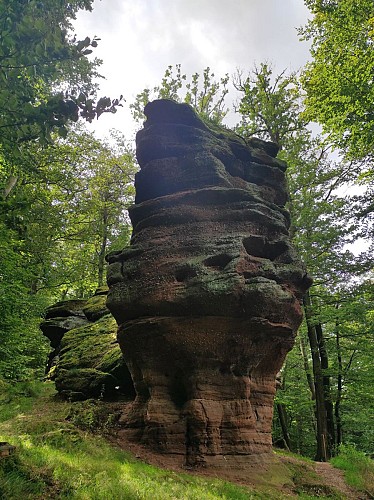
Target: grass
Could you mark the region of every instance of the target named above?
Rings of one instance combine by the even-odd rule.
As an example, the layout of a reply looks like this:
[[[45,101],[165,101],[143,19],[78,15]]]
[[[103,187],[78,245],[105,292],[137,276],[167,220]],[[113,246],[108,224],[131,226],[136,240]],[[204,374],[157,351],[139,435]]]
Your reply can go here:
[[[352,446],[345,446],[341,445],[339,455],[331,459],[331,462],[333,466],[344,471],[346,482],[352,487],[369,495],[370,498],[374,498],[374,462],[362,452],[358,451]]]
[[[312,464],[314,463],[312,459],[308,457],[303,456],[298,454],[296,454],[284,449],[275,449],[275,455],[286,457],[294,458],[296,457],[298,461],[304,462],[308,464]]]
[[[52,384],[36,384],[27,390],[23,388],[0,393],[0,441],[6,441],[17,446],[17,452],[13,457],[0,460],[0,497],[8,500],[29,499],[93,499],[97,500],[146,499],[158,500],[177,499],[233,499],[244,500],[262,498],[268,498],[252,492],[245,488],[216,479],[201,478],[186,474],[180,474],[151,466],[134,459],[131,455],[108,444],[102,436],[85,431],[75,425],[67,416],[72,414],[72,404],[54,399],[54,389]],[[81,418],[81,423],[93,426],[95,414],[92,408],[86,421]],[[78,418],[73,411],[73,420]]]

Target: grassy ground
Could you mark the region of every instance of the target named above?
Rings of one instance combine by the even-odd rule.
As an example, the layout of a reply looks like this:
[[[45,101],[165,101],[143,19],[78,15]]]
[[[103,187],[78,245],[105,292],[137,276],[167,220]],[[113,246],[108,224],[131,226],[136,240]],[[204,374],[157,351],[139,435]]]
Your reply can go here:
[[[0,441],[6,441],[18,447],[15,457],[0,460],[0,498],[12,500],[27,499],[95,499],[99,500],[142,499],[235,499],[262,498],[244,488],[218,480],[210,479],[203,479],[186,474],[180,474],[156,468],[138,461],[128,454],[109,445],[102,436],[90,433],[87,429],[104,428],[113,421],[113,415],[109,415],[104,422],[100,414],[86,404],[83,412],[78,412],[72,404],[53,399],[54,389],[52,384],[36,384],[32,387],[26,385],[13,392],[3,391],[0,412]]]
[[[129,454],[110,445],[105,438],[105,431],[112,427],[117,417],[114,406],[112,411],[102,411],[103,406],[96,402],[70,403],[57,400],[51,383],[20,384],[16,388],[0,387],[0,441],[6,441],[17,446],[17,453],[10,458],[0,459],[0,498],[8,500],[31,499],[88,499],[101,500],[142,499],[146,500],[189,499],[203,500],[208,499],[278,499],[290,497],[287,493],[279,489],[282,482],[275,479],[266,486],[260,485],[254,490],[216,479],[199,477],[195,475],[178,473],[154,467],[137,460]],[[316,484],[308,462],[288,457],[287,474],[300,484]],[[320,497],[337,499],[342,498],[331,489],[324,490],[323,495],[305,491],[296,486],[293,490],[298,498],[311,499]]]

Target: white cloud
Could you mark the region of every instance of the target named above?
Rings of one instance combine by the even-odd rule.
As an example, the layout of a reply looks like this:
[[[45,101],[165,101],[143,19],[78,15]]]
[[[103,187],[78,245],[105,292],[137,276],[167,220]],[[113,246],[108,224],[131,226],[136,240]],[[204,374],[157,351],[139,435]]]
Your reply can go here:
[[[101,93],[115,97],[123,93],[129,102],[146,86],[153,86],[159,83],[167,66],[181,63],[183,71],[188,74],[201,71],[208,65],[218,78],[226,73],[233,74],[238,66],[246,72],[256,63],[267,61],[273,62],[276,70],[281,71],[286,67],[297,69],[307,62],[308,46],[298,41],[296,28],[306,22],[308,13],[302,0],[103,0],[94,2],[92,13],[79,13],[75,26],[78,37],[97,35],[101,40],[94,54],[104,61],[101,71],[107,79],[100,83]],[[134,128],[128,108],[112,116],[102,116],[95,126],[100,134],[112,127],[117,127],[129,135]]]

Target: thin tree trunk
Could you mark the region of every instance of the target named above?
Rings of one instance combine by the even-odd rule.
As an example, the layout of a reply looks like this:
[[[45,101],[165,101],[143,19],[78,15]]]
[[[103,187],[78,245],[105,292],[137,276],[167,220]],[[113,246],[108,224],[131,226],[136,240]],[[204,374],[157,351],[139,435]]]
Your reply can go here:
[[[281,403],[277,403],[277,406],[276,404],[279,419],[282,431],[283,438],[285,445],[289,452],[290,450],[291,452],[291,444],[287,426],[287,417],[286,410],[283,404]]]
[[[340,407],[342,396],[343,373],[342,360],[340,340],[340,330],[338,321],[336,321],[335,329],[336,337],[337,358],[338,364],[337,394],[335,405],[336,432],[336,445],[338,450],[342,442],[342,426],[340,412]],[[338,309],[339,305],[337,303],[336,308]]]
[[[98,256],[98,287],[103,286],[104,282],[105,255],[106,253],[108,238],[108,217],[107,210],[108,209],[104,208],[103,215],[103,231],[100,249]]]
[[[38,290],[37,285],[37,279],[33,279],[31,282],[30,287],[30,295],[36,295]]]
[[[308,336],[311,350],[315,388],[316,402],[317,437],[317,444],[316,461],[327,461],[329,457],[328,450],[328,438],[326,413],[322,370],[318,342],[317,335],[315,327],[312,321],[311,298],[309,292],[307,292],[304,298],[305,317],[306,317]]]
[[[9,195],[15,187],[18,181],[18,176],[10,176],[5,187],[3,191],[3,199],[5,200]]]
[[[303,446],[304,443],[303,438],[303,434],[302,421],[300,416],[298,416],[297,419],[297,452],[298,454],[302,454]]]
[[[334,413],[334,409],[331,395],[330,378],[328,373],[329,363],[327,350],[322,328],[321,324],[319,323],[315,325],[315,327],[317,336],[319,352],[321,363],[321,367],[323,375],[323,385],[325,402],[326,414],[328,437],[328,454],[332,455],[335,448],[335,434]]]
[[[309,360],[306,351],[305,340],[301,333],[299,333],[299,340],[300,350],[302,355],[304,367],[309,388],[311,392],[311,400],[315,400],[316,397],[315,392],[315,388],[311,370],[309,364]]]
[[[104,285],[104,276],[105,258],[107,242],[107,239],[105,235],[102,240],[101,246],[98,258],[98,287],[100,287]]]

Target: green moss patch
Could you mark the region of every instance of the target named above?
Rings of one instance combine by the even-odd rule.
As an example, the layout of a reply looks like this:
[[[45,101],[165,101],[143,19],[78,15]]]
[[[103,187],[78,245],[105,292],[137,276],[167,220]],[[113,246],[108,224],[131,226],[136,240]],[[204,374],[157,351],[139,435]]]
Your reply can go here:
[[[116,339],[117,325],[112,316],[105,316],[97,321],[69,331],[64,336],[62,340],[59,361],[54,374],[57,390],[63,392],[69,396],[69,392],[74,393],[77,398],[107,396],[115,394],[117,386],[128,395],[132,394],[132,381]]]
[[[106,306],[106,295],[96,295],[91,298],[87,300],[86,304],[83,308],[83,312],[89,321],[96,321],[106,315],[111,313]]]
[[[122,354],[116,341],[117,324],[112,316],[102,318],[96,322],[79,327],[66,332],[62,340],[61,345],[60,358],[58,368],[64,369],[83,368],[98,368],[104,355],[109,352],[114,351],[117,358],[122,358]]]
[[[102,372],[98,370],[90,368],[81,368],[66,370],[60,368],[55,379],[56,388],[59,392],[64,393],[67,397],[75,399],[83,399],[86,397],[103,397],[113,395],[120,382],[110,374]]]

